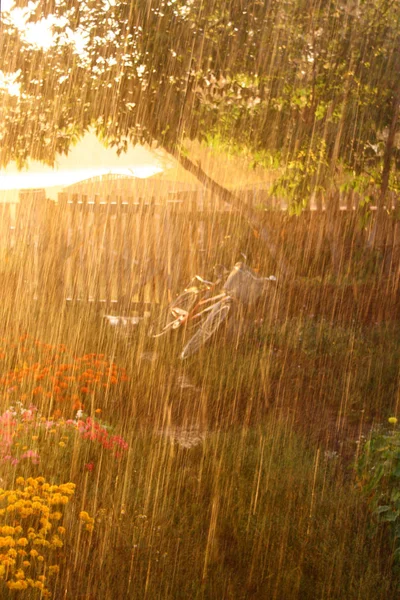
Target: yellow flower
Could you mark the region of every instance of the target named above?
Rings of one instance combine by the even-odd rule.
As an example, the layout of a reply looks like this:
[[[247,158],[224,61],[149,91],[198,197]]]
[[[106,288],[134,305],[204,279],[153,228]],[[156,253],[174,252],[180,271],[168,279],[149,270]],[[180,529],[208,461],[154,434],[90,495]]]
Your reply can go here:
[[[28,545],[28,540],[26,538],[22,537],[17,540],[17,545],[22,546],[24,547]]]
[[[65,527],[60,526],[59,528],[58,526],[58,532],[62,535],[64,535],[66,531]]]
[[[5,558],[3,559],[2,560],[2,564],[7,567],[15,565],[15,560],[11,558]]]
[[[94,529],[94,525],[92,524],[86,524],[85,529],[90,532],[92,532]]]
[[[58,574],[60,569],[58,565],[52,565],[48,567],[48,570],[49,574]]]
[[[5,547],[9,546],[11,547],[15,546],[15,542],[13,538],[11,536],[8,536],[4,537],[0,537],[0,547]]]
[[[38,551],[34,549],[33,548],[30,552],[30,555],[34,558],[38,556]]]
[[[23,570],[22,569],[18,569],[18,570],[15,574],[15,578],[18,579],[25,579],[25,574]]]
[[[4,535],[12,535],[16,532],[15,531],[14,527],[8,526],[4,526],[2,527],[1,528],[1,533]]]
[[[52,520],[60,520],[62,517],[62,513],[57,511],[49,514],[49,519]]]
[[[9,589],[22,590],[24,590],[28,588],[28,584],[26,581],[22,580],[13,581],[11,580],[12,581],[7,581],[7,585]]]
[[[59,443],[60,448],[61,447],[65,447],[66,446],[65,442],[61,441]]]
[[[60,548],[63,547],[63,543],[57,535],[52,536],[51,545],[54,549],[56,547]]]
[[[390,417],[388,420],[389,423],[392,424],[397,424],[398,420],[396,417]]]
[[[25,483],[25,481],[23,477],[18,477],[16,480],[16,484],[19,485],[23,486]]]
[[[33,437],[32,435],[32,440],[35,441],[39,439],[39,436],[35,435]]]
[[[29,561],[25,560],[26,561],[22,561],[24,562],[22,563],[24,567],[29,567],[31,563]]]

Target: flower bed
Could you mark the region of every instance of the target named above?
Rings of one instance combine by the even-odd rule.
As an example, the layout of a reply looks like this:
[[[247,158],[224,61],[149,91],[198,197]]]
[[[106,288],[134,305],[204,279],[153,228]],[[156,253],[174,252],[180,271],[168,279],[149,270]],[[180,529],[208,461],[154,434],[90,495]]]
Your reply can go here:
[[[90,410],[94,412],[99,403],[106,404],[116,388],[121,392],[121,388],[128,379],[125,369],[118,366],[103,354],[92,353],[81,356],[75,356],[62,344],[45,344],[28,336],[22,336],[17,343],[10,342],[3,338],[0,342],[0,389],[9,403],[13,404],[18,401],[29,407],[32,402],[50,415],[71,417],[78,410]]]

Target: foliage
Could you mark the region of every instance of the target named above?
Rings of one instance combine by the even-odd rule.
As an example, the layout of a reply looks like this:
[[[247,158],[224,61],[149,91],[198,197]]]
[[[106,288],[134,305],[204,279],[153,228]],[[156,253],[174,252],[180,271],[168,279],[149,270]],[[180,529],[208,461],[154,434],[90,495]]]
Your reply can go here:
[[[11,18],[4,14],[1,47],[4,74],[2,116],[0,133],[2,141],[1,165],[14,158],[22,165],[28,156],[53,162],[56,150],[65,152],[90,125],[94,125],[99,136],[122,152],[128,140],[156,142],[171,150],[186,137],[203,139],[210,133],[231,142],[251,145],[254,151],[280,152],[284,160],[292,161],[312,136],[325,142],[328,162],[340,160],[360,171],[382,158],[371,152],[390,123],[397,83],[399,14],[396,3],[385,0],[364,0],[360,6],[339,1],[306,3],[302,0],[255,2],[246,7],[241,0],[207,2],[192,0],[120,2],[97,2],[93,0],[60,2],[53,0],[42,5],[20,0],[15,4],[25,10],[25,19],[33,24],[43,17],[53,22],[53,39],[47,48],[32,44],[18,30]]]
[[[357,465],[357,470],[360,487],[367,497],[374,519],[374,523],[377,530],[383,526],[389,530],[393,541],[393,559],[397,572],[400,572],[400,444],[400,431],[397,425],[397,418],[391,416],[388,420],[391,425],[391,429],[383,428],[374,431],[365,446]]]
[[[274,184],[272,190],[272,194],[287,199],[289,203],[289,214],[300,214],[302,210],[308,206],[312,195],[319,194],[327,187],[326,177],[325,173],[328,169],[326,149],[326,144],[324,140],[319,140],[314,149],[309,142],[305,145],[287,165],[283,173]]]

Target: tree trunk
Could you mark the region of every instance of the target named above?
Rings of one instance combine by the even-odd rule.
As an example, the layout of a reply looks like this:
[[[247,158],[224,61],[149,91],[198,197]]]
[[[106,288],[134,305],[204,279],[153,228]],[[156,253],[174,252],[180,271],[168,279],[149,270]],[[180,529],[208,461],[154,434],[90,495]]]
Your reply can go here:
[[[368,247],[375,246],[379,247],[384,246],[385,240],[385,215],[384,211],[387,194],[389,186],[389,181],[393,151],[395,143],[395,138],[397,131],[400,112],[400,74],[397,88],[395,91],[392,107],[392,117],[386,142],[384,155],[380,189],[377,205],[377,211],[375,221],[368,243]]]
[[[272,234],[270,229],[266,224],[260,223],[260,219],[252,207],[245,203],[232,192],[207,175],[207,174],[200,166],[178,151],[173,151],[169,150],[182,166],[186,170],[198,179],[203,185],[243,214],[249,225],[259,233],[260,238],[264,243],[272,257],[276,262],[278,271],[277,276],[281,275],[285,278],[290,276],[294,276],[294,270],[283,257],[277,245],[274,243]]]

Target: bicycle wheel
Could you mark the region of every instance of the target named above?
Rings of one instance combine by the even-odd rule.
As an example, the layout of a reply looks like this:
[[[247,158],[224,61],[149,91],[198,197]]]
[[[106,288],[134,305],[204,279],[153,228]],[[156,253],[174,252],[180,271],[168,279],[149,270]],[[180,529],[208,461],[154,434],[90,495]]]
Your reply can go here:
[[[207,318],[201,326],[185,346],[180,356],[181,359],[183,360],[196,353],[214,334],[226,319],[231,309],[232,297],[227,296],[218,302],[217,302]]]

